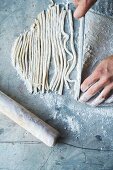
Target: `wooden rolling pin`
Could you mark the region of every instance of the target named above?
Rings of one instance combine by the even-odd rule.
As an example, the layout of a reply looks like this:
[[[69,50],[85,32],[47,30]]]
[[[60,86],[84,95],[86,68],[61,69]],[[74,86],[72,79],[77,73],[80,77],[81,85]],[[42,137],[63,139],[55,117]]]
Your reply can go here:
[[[59,132],[50,126],[42,120],[26,109],[22,106],[6,95],[2,92],[0,90],[0,112],[7,116],[8,117],[22,127],[29,132],[38,139],[47,145],[51,147],[51,146],[55,145],[56,141],[59,136]]]

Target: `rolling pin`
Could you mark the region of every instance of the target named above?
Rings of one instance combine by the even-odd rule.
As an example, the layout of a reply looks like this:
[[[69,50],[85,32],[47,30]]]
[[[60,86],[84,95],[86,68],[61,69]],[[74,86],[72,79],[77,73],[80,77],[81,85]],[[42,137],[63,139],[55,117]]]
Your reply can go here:
[[[47,145],[51,147],[51,146],[55,145],[56,141],[59,136],[59,132],[52,127],[50,126],[42,120],[29,111],[12,99],[6,95],[2,92],[0,90],[0,112],[7,116],[8,117],[16,123],[22,127],[29,132],[38,139]]]

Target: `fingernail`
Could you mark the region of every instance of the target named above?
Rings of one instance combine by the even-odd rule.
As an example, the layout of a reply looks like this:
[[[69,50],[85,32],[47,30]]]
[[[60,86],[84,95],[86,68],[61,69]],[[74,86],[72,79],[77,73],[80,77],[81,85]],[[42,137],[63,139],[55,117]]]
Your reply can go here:
[[[86,87],[83,87],[81,84],[81,90],[83,93],[87,91],[91,86],[92,85],[90,85]]]
[[[85,89],[81,87],[81,91],[84,93],[87,89]]]
[[[90,86],[84,87],[82,84],[81,86],[81,90],[83,93],[87,91]]]
[[[81,102],[85,102],[89,100],[90,98],[90,96],[85,94],[84,94],[80,97],[79,101]]]

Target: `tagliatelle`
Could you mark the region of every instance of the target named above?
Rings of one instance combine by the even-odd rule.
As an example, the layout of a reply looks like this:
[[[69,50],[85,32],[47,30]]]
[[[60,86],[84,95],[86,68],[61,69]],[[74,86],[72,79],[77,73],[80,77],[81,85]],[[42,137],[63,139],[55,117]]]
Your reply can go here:
[[[69,88],[69,84],[70,82],[74,82],[74,80],[70,80],[69,76],[74,69],[76,65],[76,51],[74,45],[74,37],[73,22],[72,13],[70,9],[63,7],[59,5],[53,5],[53,2],[51,6],[47,11],[42,11],[37,17],[31,27],[30,30],[19,36],[16,40],[13,47],[12,52],[13,65],[25,80],[26,85],[28,81],[28,86],[30,87],[30,91],[34,92],[41,91],[42,91],[43,94],[46,90],[57,91],[60,96],[63,92],[64,86],[65,84],[67,88]],[[69,30],[65,32],[65,25],[68,19],[69,23]],[[52,69],[52,75],[50,71],[50,70]],[[70,44],[70,49],[68,45],[68,44]]]

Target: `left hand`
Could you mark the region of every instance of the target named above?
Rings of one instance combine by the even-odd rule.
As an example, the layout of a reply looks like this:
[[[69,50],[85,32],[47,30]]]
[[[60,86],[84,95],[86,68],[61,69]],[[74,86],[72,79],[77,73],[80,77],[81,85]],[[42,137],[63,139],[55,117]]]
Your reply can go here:
[[[101,91],[101,92],[98,96],[97,98],[92,101],[91,105],[96,106],[100,104],[108,98],[110,93],[113,89],[113,55],[109,57],[108,57],[100,62],[100,63],[96,68],[92,74],[87,78],[84,81],[81,85],[81,90],[83,93],[83,94],[80,98],[79,100],[82,102],[86,102],[99,92]]]

